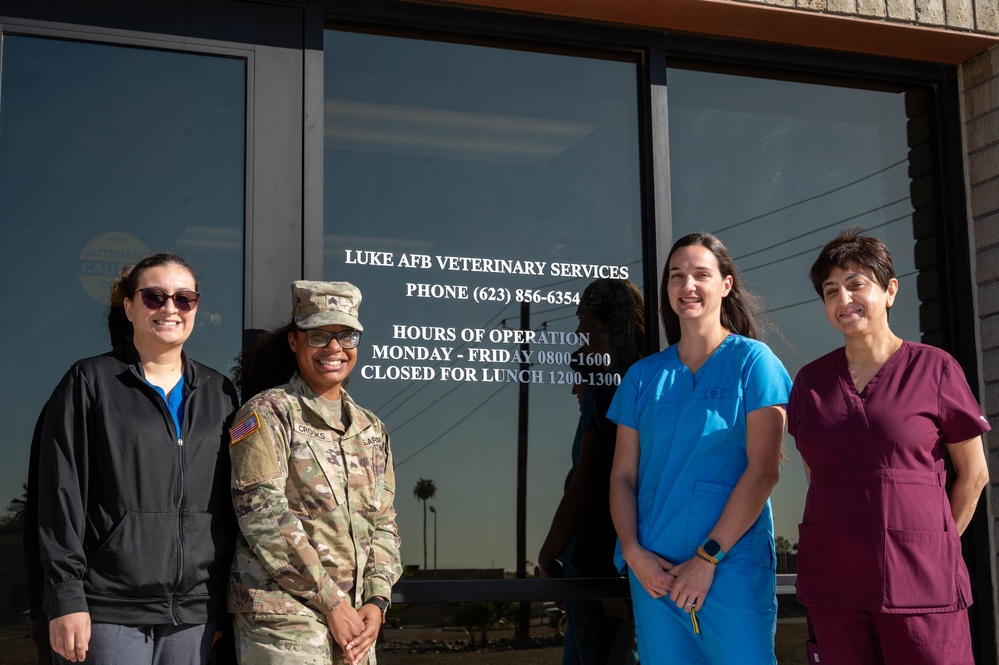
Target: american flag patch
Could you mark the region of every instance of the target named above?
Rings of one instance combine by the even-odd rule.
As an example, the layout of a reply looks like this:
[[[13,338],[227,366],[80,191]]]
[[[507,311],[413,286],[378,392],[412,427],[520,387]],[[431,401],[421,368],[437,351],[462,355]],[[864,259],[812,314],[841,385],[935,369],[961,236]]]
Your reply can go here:
[[[235,444],[259,429],[260,429],[258,414],[254,411],[239,423],[230,428],[231,444]]]

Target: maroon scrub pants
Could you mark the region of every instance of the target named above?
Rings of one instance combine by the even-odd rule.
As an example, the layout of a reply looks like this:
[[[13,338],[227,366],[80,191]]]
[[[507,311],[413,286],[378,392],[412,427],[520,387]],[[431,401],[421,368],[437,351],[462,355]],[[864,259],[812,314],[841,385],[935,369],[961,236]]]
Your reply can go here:
[[[819,660],[813,661],[822,665],[974,665],[967,610],[940,613],[918,614],[886,614],[857,610],[808,607],[808,612],[817,645]]]

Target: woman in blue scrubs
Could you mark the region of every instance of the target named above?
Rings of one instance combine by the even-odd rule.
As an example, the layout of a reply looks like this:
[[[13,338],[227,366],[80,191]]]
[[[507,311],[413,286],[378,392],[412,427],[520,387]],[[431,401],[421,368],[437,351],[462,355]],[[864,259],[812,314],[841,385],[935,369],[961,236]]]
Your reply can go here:
[[[618,567],[629,572],[641,663],[754,664],[776,664],[773,641],[776,622],[774,529],[768,496],[778,480],[785,413],[791,382],[785,368],[758,336],[751,312],[759,310],[755,297],[745,291],[726,247],[711,234],[697,233],[680,238],[671,249],[662,281],[660,309],[669,347],[632,365],[617,392],[607,416],[619,425],[611,481],[611,513],[619,538]]]

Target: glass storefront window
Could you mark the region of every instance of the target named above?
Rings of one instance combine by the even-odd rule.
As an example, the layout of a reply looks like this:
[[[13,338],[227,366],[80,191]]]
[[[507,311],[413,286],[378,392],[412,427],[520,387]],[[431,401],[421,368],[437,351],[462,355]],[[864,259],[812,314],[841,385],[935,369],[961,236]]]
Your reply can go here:
[[[518,446],[526,445],[526,569],[530,574],[563,491],[579,410],[572,384],[616,381],[615,367],[585,353],[581,371],[568,365],[584,343],[576,334],[579,296],[598,277],[623,278],[642,288],[642,229],[639,146],[638,69],[636,62],[328,30],[325,43],[324,278],[355,282],[365,295],[360,314],[366,330],[350,394],[385,420],[391,434],[397,474],[397,504],[405,565],[454,577],[509,577],[516,569]],[[424,520],[424,504],[413,495],[419,480],[432,480],[437,491],[426,502],[436,510]]]
[[[696,230],[714,233],[726,244],[750,289],[762,296],[783,340],[771,334],[766,340],[793,377],[801,366],[842,345],[842,336],[830,326],[807,274],[821,248],[844,227],[860,225],[884,241],[892,252],[901,288],[891,315],[892,330],[905,339],[920,341],[919,312],[913,234],[913,205],[910,194],[908,123],[905,92],[838,87],[672,68],[668,72],[672,216],[674,239]],[[773,497],[775,536],[793,552],[806,488],[802,466],[791,438],[786,437],[787,460]]]
[[[341,27],[324,30],[323,279],[352,281],[362,289],[364,334],[350,394],[385,420],[392,436],[404,562],[412,579],[467,580],[530,575],[563,493],[581,409],[573,388],[615,384],[621,368],[586,347],[587,324],[576,317],[581,294],[598,277],[623,277],[645,295],[643,239],[656,235],[659,247],[692,230],[712,231],[725,240],[750,286],[764,297],[781,335],[766,338],[793,376],[800,366],[840,344],[806,278],[818,249],[842,227],[859,223],[887,241],[896,259],[902,289],[891,320],[897,334],[920,340],[920,296],[916,277],[930,255],[912,237],[920,206],[934,206],[932,189],[914,173],[914,162],[935,170],[924,111],[924,94],[917,89],[867,88],[701,71],[675,61],[667,73],[670,212],[643,210],[641,142],[642,69],[636,56],[532,46],[365,33]],[[243,284],[247,64],[239,58],[4,34],[0,62],[0,267],[8,287],[0,302],[10,321],[0,355],[9,380],[0,393],[9,434],[0,482],[0,506],[21,494],[34,416],[72,360],[106,350],[107,288],[120,266],[153,251],[176,250],[193,260],[203,282],[199,326],[187,348],[192,356],[225,372],[241,343]],[[773,497],[780,572],[794,573],[796,530],[806,489],[799,459],[787,438],[788,459]],[[397,622],[458,628],[464,616],[500,603],[421,603],[393,608]],[[531,635],[552,638],[551,661],[559,661],[559,614],[548,601],[531,605]],[[780,660],[800,659],[802,623],[793,620],[777,629]],[[512,637],[514,620],[503,611],[491,619],[490,636]],[[787,592],[780,599],[782,619],[798,610]],[[649,319],[647,341],[658,337],[659,321]],[[311,187],[289,177],[294,196]],[[409,654],[401,647],[385,661],[402,662]],[[646,226],[671,216],[670,230]],[[30,313],[18,313],[30,288]],[[303,171],[318,167],[307,154]]]
[[[891,314],[892,330],[903,338],[920,341],[917,271],[914,257],[912,182],[909,156],[913,141],[928,133],[908,131],[907,105],[918,109],[919,93],[896,90],[857,89],[672,68],[667,71],[673,238],[695,231],[713,232],[726,244],[749,288],[762,296],[782,338],[771,332],[765,339],[793,377],[801,366],[844,344],[842,336],[831,327],[807,274],[820,249],[844,227],[859,224],[884,241],[892,252],[901,287]],[[796,573],[797,530],[807,488],[801,460],[790,436],[785,436],[786,459],[779,482],[771,496],[774,515],[778,573]],[[803,611],[792,594],[780,595],[776,648],[787,660],[802,661],[806,636]]]
[[[589,279],[555,280],[552,266],[615,267],[642,287],[636,73],[634,63],[327,30],[325,57],[325,278],[353,280],[365,294],[365,347],[352,394],[385,419],[393,435],[404,562],[412,569],[432,569],[436,578],[510,576],[515,567],[518,418],[528,415],[527,558],[535,557],[560,498],[577,411],[562,380],[575,342],[522,347],[534,355],[520,366],[516,331],[576,331],[575,303],[551,300],[582,293]],[[671,68],[667,76],[672,239],[695,230],[713,231],[728,245],[751,288],[764,297],[780,335],[766,338],[793,375],[804,364],[842,343],[829,326],[806,275],[820,247],[846,225],[864,225],[893,248],[903,295],[892,312],[893,329],[908,339],[920,339],[909,151],[917,135],[908,116],[919,92],[834,86]],[[782,480],[773,495],[780,573],[794,573],[797,528],[806,489],[799,459],[789,438]],[[778,629],[777,650],[796,658],[801,648],[803,624],[793,617]],[[433,479],[435,492],[423,503],[416,493],[419,481]],[[781,616],[800,615],[791,596],[781,596]],[[523,379],[530,395],[524,407],[517,402]],[[519,300],[533,298],[523,323]]]
[[[7,379],[0,388],[0,411],[7,430],[2,449],[5,461],[0,472],[0,506],[21,495],[27,475],[29,444],[37,415],[56,384],[75,360],[110,350],[107,325],[109,286],[122,267],[154,252],[175,251],[184,255],[199,273],[201,294],[196,329],[185,348],[192,358],[226,372],[240,347],[242,327],[246,63],[243,59],[4,34],[0,78],[0,281],[7,286],[0,293],[0,306],[8,322],[0,357]]]

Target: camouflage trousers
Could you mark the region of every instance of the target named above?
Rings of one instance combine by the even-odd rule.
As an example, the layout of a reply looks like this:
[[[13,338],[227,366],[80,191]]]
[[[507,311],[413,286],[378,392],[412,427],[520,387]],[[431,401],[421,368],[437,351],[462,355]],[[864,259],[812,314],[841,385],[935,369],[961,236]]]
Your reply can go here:
[[[234,613],[233,618],[235,628],[236,646],[239,665],[341,665],[345,663],[342,650],[329,633],[326,623],[314,617],[300,615],[261,613]],[[376,665],[375,650],[372,646],[361,665]]]

